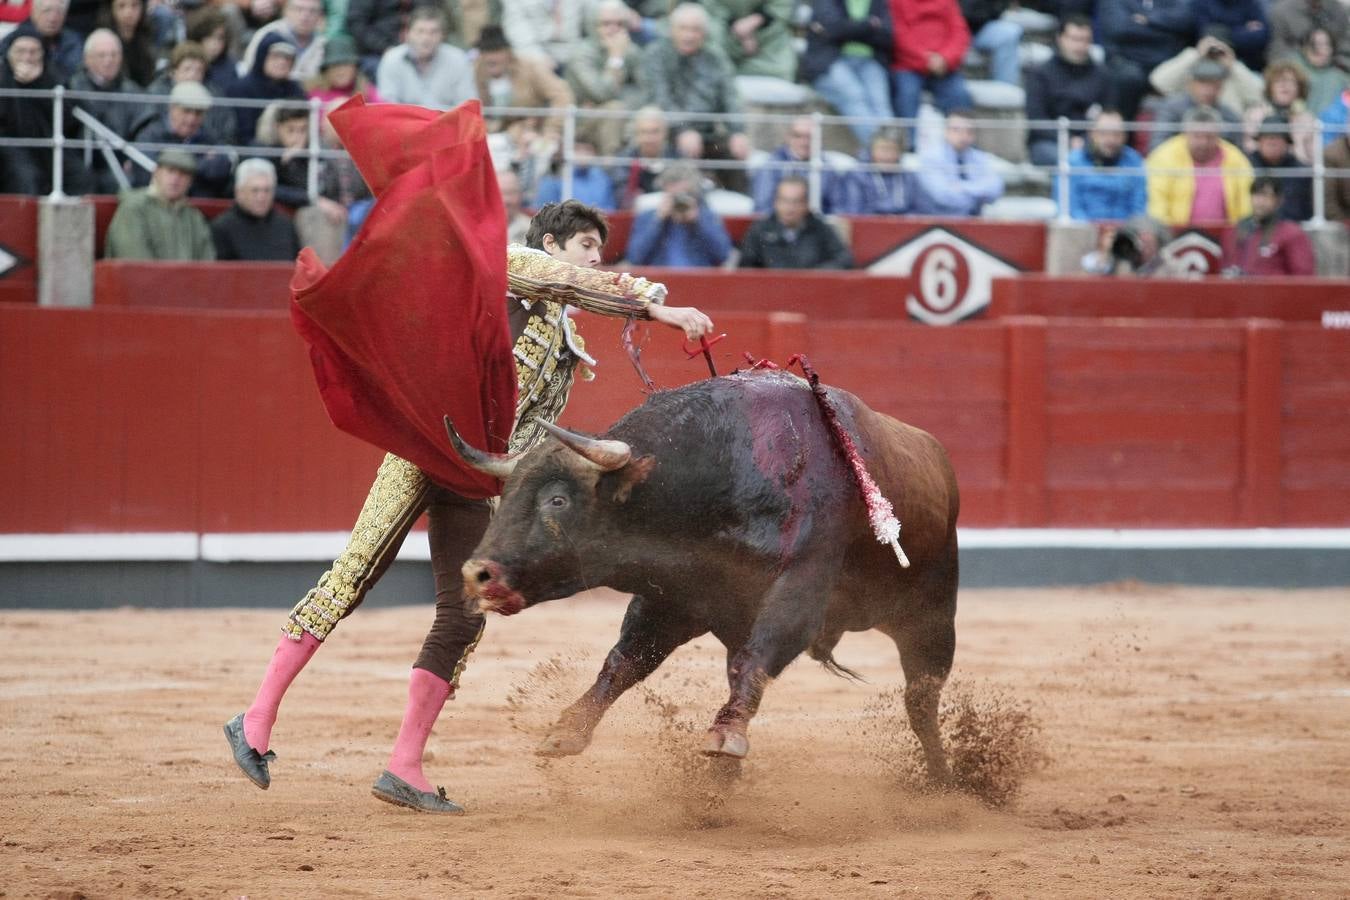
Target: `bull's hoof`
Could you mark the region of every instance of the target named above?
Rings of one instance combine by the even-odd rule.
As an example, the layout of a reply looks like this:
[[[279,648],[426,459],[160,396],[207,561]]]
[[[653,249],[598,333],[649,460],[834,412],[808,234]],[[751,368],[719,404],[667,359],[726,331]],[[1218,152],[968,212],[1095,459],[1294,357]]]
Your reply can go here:
[[[536,755],[543,757],[556,758],[578,755],[587,748],[591,740],[590,735],[580,732],[564,730],[557,730],[549,733],[536,749]]]
[[[727,757],[737,759],[742,759],[746,757],[749,749],[748,738],[744,733],[736,731],[720,731],[716,729],[710,729],[702,751],[703,755],[714,757]]]

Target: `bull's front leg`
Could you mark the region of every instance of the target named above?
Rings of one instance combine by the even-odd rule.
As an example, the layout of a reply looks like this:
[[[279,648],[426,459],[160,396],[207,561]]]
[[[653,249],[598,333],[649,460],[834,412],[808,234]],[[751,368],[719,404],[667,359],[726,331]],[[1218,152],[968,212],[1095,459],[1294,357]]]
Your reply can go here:
[[[563,711],[537,750],[538,755],[556,757],[580,754],[589,744],[594,731],[604,714],[623,693],[655,671],[675,649],[708,631],[707,625],[672,612],[670,599],[653,602],[635,595],[629,605],[623,623],[619,640],[609,653],[594,684],[576,701]]]
[[[809,646],[822,625],[828,600],[838,573],[838,560],[822,557],[798,561],[782,573],[771,588],[746,644],[728,654],[728,679],[731,696],[715,717],[703,749],[704,755],[743,758],[749,753],[747,726],[756,713],[768,683]]]

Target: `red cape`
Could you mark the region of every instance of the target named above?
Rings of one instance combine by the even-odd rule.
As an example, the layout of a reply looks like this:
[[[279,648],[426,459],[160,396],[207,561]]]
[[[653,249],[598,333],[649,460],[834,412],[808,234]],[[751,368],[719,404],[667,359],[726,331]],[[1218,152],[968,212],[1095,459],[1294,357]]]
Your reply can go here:
[[[447,414],[468,443],[497,453],[504,449],[514,423],[516,376],[506,315],[505,214],[488,151],[479,103],[472,100],[447,113],[394,104],[366,106],[359,94],[328,117],[377,199],[350,247],[329,270],[308,247],[300,254],[291,284],[293,324],[307,343],[323,402],[336,427],[414,463],[436,482],[472,499],[496,495],[498,481],[463,465],[453,454],[441,420]]]

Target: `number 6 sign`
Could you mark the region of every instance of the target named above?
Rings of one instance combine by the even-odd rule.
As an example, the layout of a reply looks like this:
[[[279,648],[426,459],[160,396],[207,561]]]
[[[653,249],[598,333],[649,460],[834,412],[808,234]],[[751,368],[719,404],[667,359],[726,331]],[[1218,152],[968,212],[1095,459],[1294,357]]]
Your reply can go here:
[[[895,274],[911,277],[911,292],[906,298],[906,309],[913,318],[934,325],[951,324],[982,311],[991,301],[992,278],[1016,273],[1018,268],[946,229],[935,226],[920,233],[868,267],[869,271],[880,274]]]

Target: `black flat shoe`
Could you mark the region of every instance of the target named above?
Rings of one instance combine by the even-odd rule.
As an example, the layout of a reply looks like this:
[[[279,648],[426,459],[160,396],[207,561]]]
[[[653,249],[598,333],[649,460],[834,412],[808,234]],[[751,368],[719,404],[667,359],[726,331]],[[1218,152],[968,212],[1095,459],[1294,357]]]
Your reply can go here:
[[[224,725],[224,731],[227,741],[230,745],[235,761],[246,776],[261,789],[266,790],[270,785],[269,763],[275,759],[275,754],[271,751],[261,754],[247,743],[243,729],[243,712]]]
[[[427,813],[455,815],[464,815],[465,809],[447,798],[445,788],[438,788],[436,793],[421,791],[386,770],[382,774],[372,787],[372,795],[381,800],[396,805]]]

